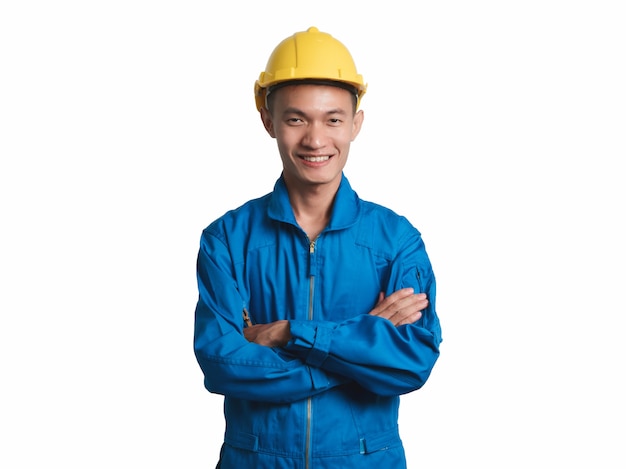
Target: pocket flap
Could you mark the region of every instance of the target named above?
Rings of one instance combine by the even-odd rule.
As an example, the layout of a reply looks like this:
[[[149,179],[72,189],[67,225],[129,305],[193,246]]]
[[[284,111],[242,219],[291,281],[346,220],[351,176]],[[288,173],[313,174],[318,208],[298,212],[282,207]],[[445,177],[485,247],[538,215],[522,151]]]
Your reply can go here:
[[[400,445],[401,443],[400,437],[397,429],[393,429],[377,434],[369,435],[365,438],[360,438],[360,450],[361,454],[366,454],[378,451],[386,450],[386,449]]]
[[[258,437],[254,435],[240,432],[227,432],[225,436],[225,443],[231,446],[251,451],[258,451]]]

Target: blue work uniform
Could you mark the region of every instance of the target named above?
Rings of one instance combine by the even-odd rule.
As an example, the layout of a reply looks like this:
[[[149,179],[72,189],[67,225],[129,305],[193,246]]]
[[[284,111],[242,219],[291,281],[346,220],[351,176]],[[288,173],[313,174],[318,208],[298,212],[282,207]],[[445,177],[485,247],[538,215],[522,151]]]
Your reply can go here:
[[[290,469],[353,468],[400,469],[406,467],[404,450],[398,429],[399,396],[423,387],[440,354],[441,330],[435,307],[435,277],[420,233],[407,219],[382,206],[360,199],[343,174],[328,226],[312,241],[297,224],[282,175],[271,192],[221,216],[202,232],[197,265],[199,296],[195,314],[195,355],[204,374],[206,390],[224,395],[225,433],[218,468]],[[395,327],[390,320],[367,314],[375,307],[380,291],[387,295],[406,286],[427,294],[430,304],[416,323]],[[241,315],[245,308],[254,323],[267,323],[283,319],[289,320],[292,338],[285,347],[272,348],[248,342],[243,335],[245,324]]]

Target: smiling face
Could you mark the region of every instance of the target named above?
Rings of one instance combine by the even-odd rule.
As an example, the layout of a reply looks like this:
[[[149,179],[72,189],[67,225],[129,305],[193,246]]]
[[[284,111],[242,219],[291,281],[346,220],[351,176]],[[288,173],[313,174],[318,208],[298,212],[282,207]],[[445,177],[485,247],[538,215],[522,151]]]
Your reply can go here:
[[[341,180],[341,174],[346,163],[351,143],[359,133],[363,119],[363,111],[354,112],[354,104],[353,97],[349,91],[335,86],[304,84],[284,86],[271,94],[271,111],[261,108],[261,117],[268,133],[276,139],[283,166],[283,175],[288,188],[292,190],[310,190],[314,186],[323,186],[336,191]]]

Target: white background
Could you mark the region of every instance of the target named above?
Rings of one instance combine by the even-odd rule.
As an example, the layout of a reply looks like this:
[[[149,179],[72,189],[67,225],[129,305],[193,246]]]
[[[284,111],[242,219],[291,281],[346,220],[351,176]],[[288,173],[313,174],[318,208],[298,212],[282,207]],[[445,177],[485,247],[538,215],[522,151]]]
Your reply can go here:
[[[196,300],[195,261],[201,229],[225,211],[270,190],[281,169],[274,141],[265,134],[254,106],[252,87],[274,46],[283,38],[314,25],[347,44],[370,87],[362,103],[367,119],[354,147],[345,173],[361,197],[383,203],[409,218],[422,232],[438,278],[438,308],[444,332],[441,358],[424,389],[403,397],[401,426],[410,468],[480,467],[485,468],[625,468],[624,299],[625,282],[624,171],[626,116],[626,18],[617,1],[473,1],[410,2],[322,1],[311,2],[75,1],[5,1],[0,8],[0,260],[1,468],[214,468],[223,432],[222,399],[205,391],[192,349],[193,315]]]

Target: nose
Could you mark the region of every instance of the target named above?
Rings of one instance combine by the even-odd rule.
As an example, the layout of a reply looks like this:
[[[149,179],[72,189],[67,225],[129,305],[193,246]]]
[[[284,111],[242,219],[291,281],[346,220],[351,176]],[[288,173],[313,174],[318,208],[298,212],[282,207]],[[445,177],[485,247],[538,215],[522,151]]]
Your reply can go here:
[[[306,147],[311,149],[315,149],[322,148],[324,145],[325,138],[323,124],[316,122],[312,122],[308,125],[302,140],[302,145]]]

